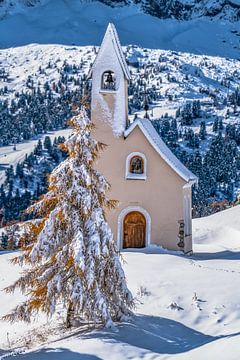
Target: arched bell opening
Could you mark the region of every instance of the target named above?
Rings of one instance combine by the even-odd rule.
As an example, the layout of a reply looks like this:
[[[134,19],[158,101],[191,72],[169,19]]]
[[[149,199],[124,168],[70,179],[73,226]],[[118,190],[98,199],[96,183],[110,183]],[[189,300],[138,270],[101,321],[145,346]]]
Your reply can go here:
[[[102,80],[101,89],[104,90],[116,90],[116,80],[115,73],[113,71],[109,70],[107,71],[105,71],[102,76]]]

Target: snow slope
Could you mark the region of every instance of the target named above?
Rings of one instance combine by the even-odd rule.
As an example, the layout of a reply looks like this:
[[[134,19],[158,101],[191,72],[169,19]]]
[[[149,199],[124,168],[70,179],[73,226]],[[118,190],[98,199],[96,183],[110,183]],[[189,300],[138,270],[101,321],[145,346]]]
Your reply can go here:
[[[128,323],[121,324],[114,330],[85,331],[86,329],[73,329],[70,333],[59,326],[60,312],[57,320],[49,321],[47,325],[41,325],[45,320],[41,319],[30,326],[16,324],[12,325],[0,322],[0,359],[3,360],[9,353],[9,342],[11,347],[26,350],[14,358],[18,359],[41,360],[73,360],[78,359],[95,360],[104,359],[111,360],[142,359],[147,360],[160,359],[209,360],[214,358],[218,360],[240,360],[240,295],[239,291],[240,261],[240,205],[206,218],[194,220],[194,255],[190,257],[185,257],[178,253],[173,253],[154,247],[140,251],[124,251],[123,256],[126,261],[124,266],[129,286],[137,299],[136,314]],[[17,275],[18,269],[11,266],[8,261],[14,254],[0,253],[0,284],[1,288],[12,282]],[[2,293],[0,299],[0,316],[7,311],[20,300],[19,294],[12,296]]]
[[[240,236],[239,232],[240,226],[240,207],[234,207],[227,210],[218,213],[212,216],[207,217],[202,219],[200,218],[194,220],[194,233],[195,243],[197,248],[203,246],[204,250],[208,246],[212,248],[216,249],[216,251],[222,251],[226,250],[230,247],[233,249],[239,247],[240,241]]]
[[[163,20],[143,13],[137,5],[133,5],[125,7],[111,7],[98,2],[73,0],[69,1],[63,0],[46,0],[34,7],[19,6],[8,9],[9,14],[4,16],[5,7],[3,3],[2,16],[0,23],[0,48],[5,48],[33,43],[54,44],[99,45],[108,23],[113,21],[118,29],[122,44],[136,44],[144,47],[166,49],[201,54],[215,55],[233,58],[240,58],[239,36],[240,32],[240,22],[230,22],[223,18],[218,20],[205,17],[197,18],[187,21],[180,21],[173,19],[167,19]]]

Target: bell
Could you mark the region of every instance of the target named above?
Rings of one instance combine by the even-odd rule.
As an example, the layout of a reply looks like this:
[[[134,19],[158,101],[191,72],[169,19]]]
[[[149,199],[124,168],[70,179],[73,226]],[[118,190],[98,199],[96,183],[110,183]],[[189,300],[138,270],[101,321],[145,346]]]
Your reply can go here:
[[[113,80],[112,73],[110,72],[108,72],[106,80],[106,83],[110,85],[113,84],[114,81]]]

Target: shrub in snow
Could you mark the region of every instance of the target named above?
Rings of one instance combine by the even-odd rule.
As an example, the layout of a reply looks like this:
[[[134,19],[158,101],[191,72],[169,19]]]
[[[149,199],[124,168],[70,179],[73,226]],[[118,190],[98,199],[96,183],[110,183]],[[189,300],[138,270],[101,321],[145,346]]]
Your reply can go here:
[[[185,310],[175,302],[171,302],[168,306],[169,309],[173,310],[177,310],[177,311],[181,310]]]
[[[140,286],[138,290],[137,291],[137,295],[141,297],[148,296],[152,295],[151,294],[151,292],[147,290],[147,288],[143,286]]]
[[[79,315],[86,320],[95,324],[103,323],[107,326],[129,314],[133,303],[133,298],[127,287],[124,273],[115,246],[113,236],[105,217],[104,209],[114,207],[116,202],[107,199],[106,195],[109,185],[105,179],[93,166],[98,153],[104,146],[90,137],[92,125],[85,110],[72,119],[71,124],[74,128],[73,135],[63,145],[70,156],[52,172],[49,181],[49,192],[38,202],[30,208],[41,216],[41,220],[37,224],[33,222],[27,240],[23,246],[23,253],[14,259],[15,263],[28,265],[28,270],[12,285],[5,290],[11,292],[18,288],[29,297],[24,303],[18,306],[9,314],[4,317],[5,320],[13,321],[18,320],[30,321],[32,316],[41,311],[51,316],[55,313],[57,305],[62,305],[66,312],[67,325],[70,326],[72,316]]]

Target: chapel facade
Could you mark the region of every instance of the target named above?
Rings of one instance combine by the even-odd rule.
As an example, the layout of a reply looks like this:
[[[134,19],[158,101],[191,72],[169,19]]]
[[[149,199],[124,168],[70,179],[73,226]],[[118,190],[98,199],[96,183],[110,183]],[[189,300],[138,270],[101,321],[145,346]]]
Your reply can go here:
[[[192,185],[197,182],[197,177],[181,163],[164,143],[148,118],[137,118],[130,124],[128,114],[128,83],[131,77],[119,40],[114,24],[109,24],[100,48],[90,72],[92,80],[91,107],[91,113],[92,121],[95,125],[94,134],[95,139],[107,145],[106,149],[102,152],[97,162],[96,167],[106,178],[111,185],[111,189],[108,195],[111,199],[119,200],[116,209],[107,211],[106,215],[119,249],[132,248],[143,248],[152,245],[158,245],[171,250],[181,250],[187,253],[192,253]]]

